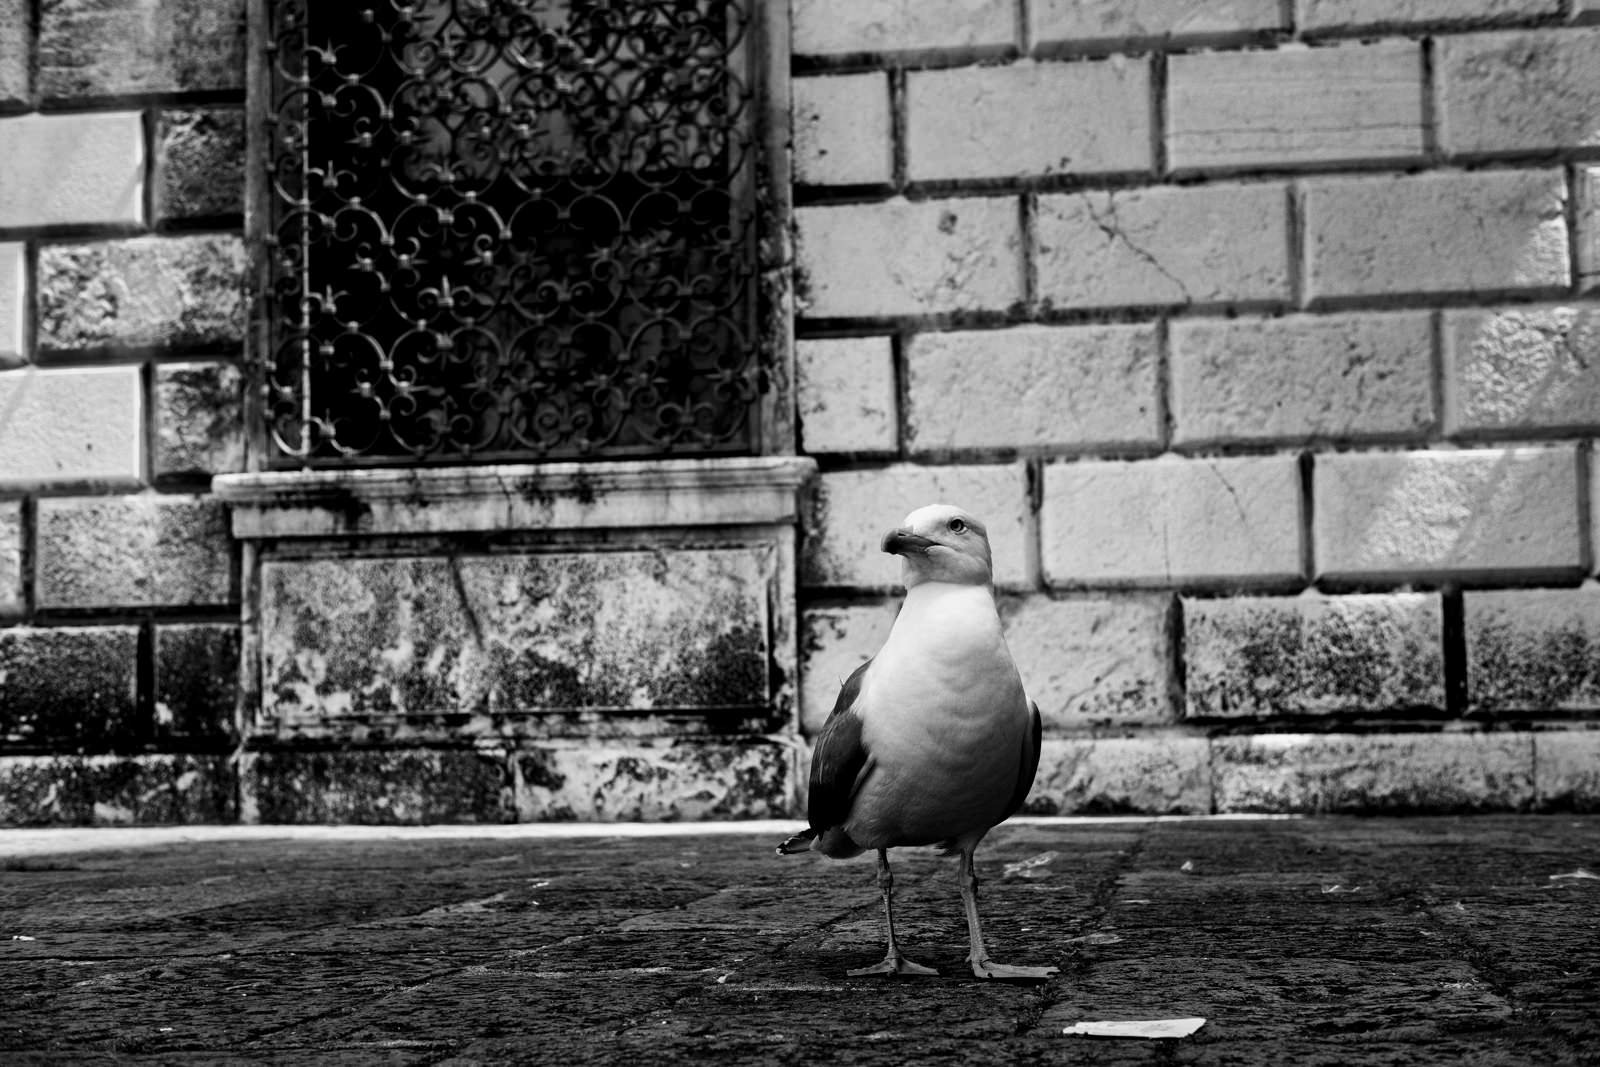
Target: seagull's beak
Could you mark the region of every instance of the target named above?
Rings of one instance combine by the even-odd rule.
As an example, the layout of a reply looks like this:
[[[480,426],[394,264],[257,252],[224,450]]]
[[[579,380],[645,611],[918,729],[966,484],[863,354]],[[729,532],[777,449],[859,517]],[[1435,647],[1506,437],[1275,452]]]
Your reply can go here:
[[[882,550],[888,554],[903,555],[914,553],[924,553],[936,542],[926,537],[916,534],[905,527],[889,531],[884,537],[882,543]]]

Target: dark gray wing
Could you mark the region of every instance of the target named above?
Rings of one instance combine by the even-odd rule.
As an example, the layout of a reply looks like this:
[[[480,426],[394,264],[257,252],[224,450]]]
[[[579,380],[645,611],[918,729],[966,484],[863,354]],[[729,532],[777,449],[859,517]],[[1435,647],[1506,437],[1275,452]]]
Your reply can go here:
[[[859,696],[864,677],[872,662],[870,658],[858,667],[843,684],[834,707],[819,736],[813,750],[807,815],[810,826],[818,831],[843,824],[848,817],[861,774],[868,761],[868,755],[861,743],[861,718],[850,711]]]
[[[1016,813],[1023,805],[1035,779],[1040,759],[1042,736],[1042,719],[1036,703],[1030,700],[1031,722],[1029,736],[1024,739],[1016,788],[1007,809],[1006,817]]]

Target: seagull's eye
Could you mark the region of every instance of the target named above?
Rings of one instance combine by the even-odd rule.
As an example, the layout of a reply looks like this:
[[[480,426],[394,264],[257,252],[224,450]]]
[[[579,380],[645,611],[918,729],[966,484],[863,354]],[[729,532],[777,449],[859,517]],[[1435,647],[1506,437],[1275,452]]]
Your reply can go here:
[[[948,529],[952,532],[958,534],[963,533],[967,528],[965,522],[959,518],[952,518],[948,524]]]

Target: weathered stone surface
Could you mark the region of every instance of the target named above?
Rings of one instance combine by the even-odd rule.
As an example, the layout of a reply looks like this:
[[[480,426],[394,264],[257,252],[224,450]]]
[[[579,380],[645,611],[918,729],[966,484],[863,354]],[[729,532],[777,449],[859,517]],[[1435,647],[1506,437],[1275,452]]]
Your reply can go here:
[[[883,71],[820,77],[802,77],[791,80],[795,182],[802,184],[887,184],[894,177],[888,76]]]
[[[37,604],[43,608],[225,605],[235,599],[233,551],[224,508],[210,496],[143,494],[131,496],[42,499],[38,504]]]
[[[1440,37],[1434,65],[1439,84],[1439,143],[1450,154],[1491,154],[1600,146],[1600,28],[1537,30]]]
[[[24,331],[28,296],[25,245],[20,242],[0,242],[0,372],[12,369],[28,362]]]
[[[908,72],[906,85],[907,113],[906,140],[908,178],[914,181],[997,178],[1059,174],[1150,171],[1153,161],[1149,59],[1128,59],[1112,63],[1021,63]]]
[[[152,236],[98,243],[42,246],[38,266],[39,346],[45,350],[174,346],[235,346],[242,341],[246,309],[243,284],[248,262],[241,238],[233,235],[204,234],[180,236]]]
[[[1014,43],[1016,29],[1013,5],[1009,0],[809,0],[793,7],[792,48],[797,55],[823,55],[867,52],[1008,46]]]
[[[1036,46],[1075,50],[1089,48],[1119,51],[1132,47],[1159,45],[1175,47],[1226,43],[1252,39],[1276,31],[1282,26],[1283,6],[1278,0],[1212,0],[1203,4],[1176,4],[1166,0],[1034,0],[1027,5],[1031,36]]]
[[[22,614],[25,609],[22,564],[25,532],[23,523],[22,502],[18,500],[0,500],[0,617]]]
[[[887,336],[802,340],[795,344],[797,403],[802,448],[811,453],[864,452],[893,452],[898,446],[898,425],[894,360],[891,341]]]
[[[1313,476],[1315,565],[1318,576],[1348,579],[1417,576],[1510,574],[1559,571],[1575,573],[1582,559],[1575,450],[1568,446],[1318,455]]]
[[[1184,659],[1186,670],[1186,717],[1259,717],[1443,709],[1445,701],[1441,602],[1438,594],[1377,594],[1330,597],[1183,599]]]
[[[1106,725],[1123,726],[1173,722],[1173,666],[1170,599],[1166,596],[1134,596],[1111,598],[1055,599],[1043,596],[1002,599],[1000,606],[1008,644],[1029,695],[1039,706],[1046,734]]]
[[[1266,183],[1080,192],[1039,196],[1035,225],[1038,298],[1056,308],[1223,304],[1247,301],[1285,301],[1289,296],[1288,193],[1284,184]]]
[[[1600,425],[1600,310],[1569,305],[1565,307],[1521,307],[1445,312],[1443,332],[1445,427],[1451,433],[1553,429]]]
[[[39,38],[39,89],[47,99],[90,98],[124,94],[240,90],[244,88],[246,29],[244,0],[44,0],[40,7]]]
[[[794,753],[788,745],[763,741],[733,744],[694,741],[675,744],[553,747],[515,753],[517,818],[521,821],[665,821],[783,817],[793,810],[795,786]]]
[[[162,624],[155,630],[154,714],[157,737],[214,740],[232,739],[236,733],[234,722],[239,688],[240,630],[235,624]]]
[[[1345,32],[1383,28],[1399,28],[1425,24],[1456,25],[1502,24],[1557,14],[1561,0],[1301,0],[1297,24],[1306,32],[1330,31]]]
[[[239,215],[243,209],[246,128],[243,111],[207,109],[203,110],[169,110],[161,113],[157,145],[158,199],[155,213],[160,220]]]
[[[801,730],[805,734],[814,738],[833,709],[841,686],[854,670],[877,652],[887,638],[900,608],[899,597],[870,604],[808,609],[801,612],[800,627],[801,669],[800,690]]]
[[[1300,546],[1300,476],[1293,456],[1187,459],[1164,455],[1153,460],[1050,463],[1044,469],[1044,501],[1039,515],[1043,566],[1048,583],[1058,586],[1162,586],[1246,581],[1273,584],[1299,580],[1303,570]]]
[[[1600,590],[1568,589],[1469,591],[1463,595],[1468,695],[1471,707],[1478,711],[1547,713],[1558,710],[1600,710]]]
[[[773,559],[760,550],[664,549],[658,553],[638,552],[289,561],[273,559],[262,564],[263,711],[267,719],[300,728],[348,730],[338,720],[361,716],[530,715],[542,712],[691,713],[733,708],[760,716],[768,698],[766,605]],[[452,736],[494,734],[500,723],[488,717],[453,725]]]
[[[1172,56],[1168,66],[1168,159],[1174,171],[1266,168],[1352,162],[1416,160],[1424,154],[1423,75],[1421,45],[1411,41],[1387,41],[1369,45],[1246,52],[1235,51]]]
[[[248,753],[242,761],[241,818],[245,822],[294,823],[420,824],[444,822],[515,822],[512,774],[504,751],[351,749],[331,751],[280,750]]]
[[[1131,738],[1047,739],[1043,742],[1039,770],[1025,810],[1034,814],[1112,814],[1116,813],[1205,814],[1212,808],[1209,746],[1206,738],[1175,735],[1155,735]]]
[[[93,749],[133,743],[142,733],[136,706],[136,669],[137,629],[123,626],[94,626],[56,629],[18,628],[0,629],[0,743],[70,751],[81,746]]]
[[[145,158],[141,115],[136,110],[74,114],[30,114],[0,119],[0,228],[79,224],[136,225],[142,223]]]
[[[1304,182],[1305,242],[1307,261],[1306,293],[1311,302],[1386,294],[1487,293],[1566,288],[1570,270],[1566,212],[1566,182],[1560,169],[1534,169],[1315,179]]]
[[[1600,286],[1600,166],[1577,168],[1575,175],[1578,238],[1575,253],[1576,282],[1580,291],[1591,292]]]
[[[1217,812],[1385,813],[1447,812],[1522,809],[1533,803],[1533,743],[1529,734],[1292,734],[1218,738],[1211,742]]]
[[[913,452],[1038,448],[1061,449],[1158,445],[1162,432],[1158,399],[1158,340],[1154,325],[1108,325],[1077,327],[1024,326],[1013,329],[916,334],[906,342],[907,443]]]
[[[0,0],[0,106],[17,106],[25,104],[31,95],[29,44],[32,32],[29,0]]]
[[[1533,736],[1535,755],[1535,781],[1540,808],[1570,811],[1600,812],[1600,730],[1536,732]]]
[[[1002,311],[1021,300],[1023,293],[1020,208],[1012,197],[973,197],[912,202],[902,199],[866,204],[800,207],[795,212],[798,240],[796,287],[800,313],[810,317],[914,316],[967,311]]]
[[[1259,319],[1183,319],[1170,326],[1173,443],[1190,447],[1241,441],[1301,442],[1318,439],[1342,440],[1418,434],[1433,426],[1431,316],[1426,311]]]
[[[243,378],[237,366],[225,363],[158,364],[155,369],[155,411],[154,468],[156,475],[228,473],[244,469]]]
[[[800,579],[804,585],[898,589],[900,578],[900,559],[881,552],[881,537],[917,508],[942,501],[965,508],[986,524],[991,545],[996,583],[1005,589],[1033,584],[1025,534],[1027,471],[1022,463],[1001,465],[918,466],[898,463],[881,469],[825,472],[813,484],[804,521]]]
[[[163,755],[107,756],[38,756],[0,757],[0,826],[86,825],[103,826],[231,822],[235,819],[234,778],[225,756]]]
[[[0,422],[0,486],[27,486],[43,484],[92,482],[115,485],[136,483],[142,472],[143,432],[143,403],[139,367],[121,367],[44,370],[28,367],[0,373],[0,410],[7,414]]]

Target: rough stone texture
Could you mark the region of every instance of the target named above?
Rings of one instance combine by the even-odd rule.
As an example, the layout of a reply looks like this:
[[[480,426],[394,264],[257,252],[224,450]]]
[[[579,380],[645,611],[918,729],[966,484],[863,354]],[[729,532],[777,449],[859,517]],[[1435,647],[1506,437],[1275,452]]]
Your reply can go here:
[[[962,311],[1003,310],[1021,300],[1023,289],[1019,206],[1014,197],[952,199],[912,202],[901,199],[869,204],[800,207],[795,212],[798,235],[797,299],[802,313],[810,317],[847,317],[936,314]]]
[[[1193,718],[1380,713],[1420,709],[1443,710],[1445,702],[1441,599],[1437,594],[1376,594],[1329,597],[1184,599],[1185,717]]]
[[[138,741],[143,730],[136,708],[136,628],[129,626],[93,626],[55,629],[18,628],[0,629],[0,743],[66,751],[124,746]]]
[[[1577,168],[1575,176],[1578,239],[1575,255],[1576,282],[1580,291],[1591,292],[1600,286],[1600,167]]]
[[[1472,709],[1487,712],[1600,711],[1600,589],[1570,589],[1471,591],[1464,594],[1464,621],[1467,656],[1467,692]]]
[[[1039,769],[1026,809],[1031,814],[1119,814],[1136,812],[1158,814],[1205,814],[1212,808],[1209,742],[1199,737],[1152,735],[1133,738],[1047,739],[1043,742]]]
[[[802,448],[809,453],[866,452],[893,452],[898,446],[898,423],[894,363],[891,339],[885,336],[796,341],[795,345],[797,409]]]
[[[207,496],[142,494],[130,496],[43,499],[38,502],[36,601],[40,608],[136,607],[226,605],[235,599],[233,553],[225,509]]]
[[[21,486],[48,483],[79,483],[132,484],[142,473],[143,428],[142,419],[143,402],[139,367],[125,367],[40,370],[29,367],[0,373],[0,452],[0,486]],[[61,418],[61,412],[73,412],[71,419]]]
[[[226,757],[198,755],[80,756],[0,757],[0,826],[114,826],[232,822],[237,816],[233,774]]]
[[[1565,288],[1569,282],[1565,179],[1557,169],[1315,179],[1304,182],[1308,297],[1312,302],[1388,294],[1487,293]]]
[[[32,114],[0,119],[0,228],[73,224],[138,225],[143,221],[144,148],[141,115],[137,110],[75,114]]]
[[[39,344],[42,349],[137,348],[164,346],[236,346],[242,342],[246,313],[244,291],[247,257],[242,240],[235,235],[205,234],[174,237],[152,236],[100,243],[42,246],[38,266]]]
[[[1439,144],[1447,153],[1464,155],[1520,152],[1600,146],[1600,28],[1567,29],[1483,34],[1440,38],[1434,62],[1439,85]]]
[[[242,762],[241,817],[245,822],[292,823],[422,824],[444,822],[511,822],[515,820],[512,774],[503,751],[391,749],[356,749],[337,751],[271,751],[247,753]]]
[[[887,638],[900,608],[900,600],[896,598],[873,604],[807,609],[801,612],[801,663],[800,696],[801,731],[810,738],[816,735],[833,709],[841,686],[853,671],[877,652]]]
[[[1302,442],[1319,439],[1352,440],[1423,434],[1433,427],[1431,315],[1427,311],[1353,315],[1295,316],[1267,319],[1184,319],[1170,326],[1173,444],[1191,446],[1248,441]]]
[[[520,821],[665,821],[783,817],[792,811],[795,783],[793,751],[786,744],[758,741],[744,744],[687,743],[672,745],[554,747],[516,753],[517,816]]]
[[[237,365],[223,363],[159,364],[155,369],[155,405],[154,470],[157,475],[206,474],[236,472],[244,469],[244,446],[243,379]]]
[[[1528,808],[1534,801],[1532,736],[1527,734],[1409,733],[1388,735],[1294,734],[1214,738],[1211,751],[1217,812],[1383,813],[1462,812]]]
[[[824,55],[907,50],[1013,46],[1016,33],[1014,5],[1010,0],[810,0],[793,6],[792,49],[796,55]]]
[[[1125,726],[1173,722],[1173,667],[1170,600],[1165,595],[1059,600],[1043,596],[1003,599],[1000,604],[1008,643],[1030,697],[1039,705],[1046,734],[1106,725]]]
[[[911,180],[970,179],[1111,172],[1149,172],[1152,162],[1149,59],[1120,60],[1116,62],[1032,63],[916,71],[907,74],[907,175]]]
[[[835,184],[888,183],[894,178],[888,77],[883,71],[822,77],[800,77],[792,79],[793,164],[795,181],[800,184],[828,185]]]
[[[917,453],[970,449],[1062,449],[1159,445],[1162,433],[1158,395],[1159,343],[1154,325],[1110,325],[1078,327],[1025,326],[1012,329],[918,334],[907,341],[907,446]]]
[[[1288,196],[1282,183],[1249,184],[1041,195],[1035,222],[1039,299],[1058,309],[1130,306],[1213,304],[1247,301],[1281,301],[1289,298],[1288,231]]]
[[[1175,172],[1214,169],[1241,169],[1380,161],[1403,162],[1420,158],[1424,152],[1423,75],[1421,45],[1415,42],[1391,41],[1370,45],[1250,52],[1227,52],[1172,56],[1168,63],[1168,162]]]
[[[1321,577],[1344,579],[1511,575],[1533,572],[1575,572],[1581,561],[1575,450],[1569,447],[1318,455],[1313,479],[1316,574]]]
[[[451,736],[495,735],[491,716],[565,712],[586,724],[585,712],[702,713],[723,709],[758,715],[768,700],[766,607],[772,560],[750,549],[643,552],[265,561],[261,567],[263,715],[282,726],[348,731],[364,716],[415,717],[475,715],[484,718],[451,726]]]
[[[162,220],[241,215],[245,180],[246,125],[243,111],[208,109],[203,110],[169,110],[161,113],[157,146],[158,197],[155,215]]]
[[[19,615],[25,610],[22,561],[24,550],[24,528],[21,500],[0,500],[0,617]]]
[[[1294,456],[1188,459],[1165,456],[1150,460],[1055,463],[1045,466],[1044,499],[1040,517],[1043,564],[1048,583],[1059,586],[1185,585],[1241,582],[1280,584],[1301,578],[1299,474]]]
[[[158,738],[223,741],[235,737],[235,707],[239,689],[240,629],[236,624],[173,624],[157,626],[155,634],[154,715]]]
[[[1450,434],[1600,426],[1600,311],[1582,307],[1511,308],[1446,311],[1443,330],[1445,428]]]
[[[1533,735],[1535,754],[1535,782],[1540,807],[1544,809],[1591,812],[1600,811],[1600,730],[1540,732]]]
[[[1392,27],[1397,28],[1427,24],[1452,26],[1508,23],[1557,14],[1561,0],[1299,0],[1298,25],[1303,32],[1333,31],[1346,32]]]
[[[0,106],[20,106],[25,104],[31,95],[29,42],[31,38],[30,0],[0,0]]]
[[[997,585],[1008,588],[1032,585],[1026,535],[1027,470],[1021,462],[1003,465],[918,466],[898,464],[875,470],[847,470],[822,473],[813,483],[804,516],[801,579],[803,585],[899,589],[900,559],[881,552],[881,537],[918,507],[943,502],[966,508],[987,525]]]
[[[244,0],[41,0],[39,30],[39,89],[46,99],[78,98],[141,93],[170,93],[244,89],[246,29]]]
[[[1032,0],[1027,7],[1031,37],[1036,47],[1073,49],[1109,49],[1117,51],[1132,47],[1156,45],[1182,47],[1254,39],[1280,29],[1283,5],[1277,0],[1211,0],[1203,4],[1176,4],[1166,0]]]
[[[25,330],[28,295],[26,281],[25,246],[19,242],[0,242],[0,373],[29,362],[25,342]]]

